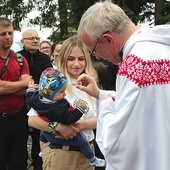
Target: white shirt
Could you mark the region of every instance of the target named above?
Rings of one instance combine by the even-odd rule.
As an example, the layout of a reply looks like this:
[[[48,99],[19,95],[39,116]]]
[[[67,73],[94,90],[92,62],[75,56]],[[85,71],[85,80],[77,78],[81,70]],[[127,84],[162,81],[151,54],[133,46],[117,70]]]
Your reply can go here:
[[[84,101],[87,105],[87,113],[82,116],[81,119],[83,120],[96,116],[96,99],[95,99],[91,97],[86,93],[85,92],[80,90],[75,87],[77,86],[72,85],[71,87],[71,91],[74,92],[74,95],[71,94],[71,92],[67,92],[69,89],[66,91],[66,96],[64,97],[68,100],[71,105],[75,107],[77,101],[80,100]],[[81,131],[84,136],[88,141],[92,141],[94,139],[94,135],[93,130],[83,130]],[[75,80],[73,79],[70,81],[75,82]]]
[[[97,141],[107,161],[107,170],[170,170],[170,87],[170,26],[157,26],[152,28],[142,28],[134,33],[125,44],[123,51],[124,52],[123,61],[119,69],[116,82],[116,97],[115,102],[110,98],[104,101],[100,102],[104,95],[106,97],[105,91],[101,91],[100,94],[98,109],[99,110],[97,130]]]

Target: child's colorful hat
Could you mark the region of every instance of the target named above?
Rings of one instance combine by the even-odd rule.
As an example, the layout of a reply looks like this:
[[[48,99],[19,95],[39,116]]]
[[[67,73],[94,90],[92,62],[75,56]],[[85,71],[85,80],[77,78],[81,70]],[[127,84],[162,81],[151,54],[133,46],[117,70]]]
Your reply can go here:
[[[54,95],[58,92],[58,90],[62,88],[68,81],[64,74],[58,70],[51,67],[46,69],[42,72],[39,83],[39,94],[44,97],[48,99],[53,100]]]

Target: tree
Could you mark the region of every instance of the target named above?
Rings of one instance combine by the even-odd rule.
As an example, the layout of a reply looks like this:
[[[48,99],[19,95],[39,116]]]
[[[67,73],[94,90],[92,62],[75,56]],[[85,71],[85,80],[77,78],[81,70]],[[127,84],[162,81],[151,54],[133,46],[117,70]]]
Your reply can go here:
[[[0,7],[0,16],[3,17],[8,17],[13,23],[13,27],[14,25],[15,30],[20,30],[21,27],[20,22],[26,18],[27,14],[32,10],[34,5],[35,5],[34,1],[30,0],[28,0],[28,3],[25,3],[21,0],[7,0],[3,2],[1,2]]]
[[[159,6],[156,12],[155,10],[156,16],[157,14],[158,15],[158,19],[157,16],[155,17],[156,18],[155,21],[156,24],[165,24],[165,23],[169,24],[170,22],[170,1],[166,1],[161,7],[159,10]],[[160,14],[161,15],[158,14],[156,13],[159,12]]]
[[[151,22],[153,19],[153,14],[154,16],[153,10],[154,12],[153,0],[146,0],[148,1],[144,0],[115,0],[114,2],[120,6],[131,19],[135,24],[139,23],[143,23],[143,22],[147,21]]]
[[[38,25],[42,28],[47,27],[54,29],[54,33],[49,37],[53,40],[61,40],[65,39],[71,35],[74,34],[77,29],[80,19],[82,15],[86,9],[97,1],[97,0],[50,0],[41,1],[37,0],[4,0],[0,5],[0,16],[7,17],[13,21],[14,29],[19,30],[22,28],[21,21],[24,21],[26,18],[28,13],[32,11],[37,10],[41,12],[40,15],[35,18],[30,20],[31,21],[27,24]],[[113,2],[117,4],[124,9],[124,10],[134,23],[138,24],[137,23],[149,21],[152,25],[154,17],[155,15],[155,24],[164,24],[170,22],[170,2],[167,0],[113,0]]]
[[[163,9],[165,4],[165,0],[155,0],[155,23],[156,25],[159,24],[162,16]]]

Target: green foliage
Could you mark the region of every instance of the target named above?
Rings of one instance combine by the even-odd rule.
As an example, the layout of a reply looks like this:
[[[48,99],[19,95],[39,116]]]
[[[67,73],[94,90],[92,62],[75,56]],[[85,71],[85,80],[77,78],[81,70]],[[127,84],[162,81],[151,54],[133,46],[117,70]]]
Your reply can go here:
[[[69,8],[69,14],[68,19],[69,17],[69,22],[70,26],[76,29],[77,29],[79,22],[81,18],[81,17],[85,11],[86,11],[89,6],[93,5],[96,1],[97,0],[85,0],[87,1],[83,0],[68,0]]]
[[[13,27],[14,25],[15,30],[20,30],[21,28],[20,22],[25,19],[27,15],[32,9],[34,4],[33,4],[32,0],[29,0],[28,3],[29,4],[24,4],[22,0],[7,0],[3,2],[0,6],[0,15],[1,17],[5,17],[10,18],[13,23]]]
[[[158,20],[158,24],[167,24],[165,23],[170,24],[170,1],[167,1],[164,6],[163,10],[162,11],[162,17]]]
[[[41,11],[41,15],[37,17],[36,18],[31,20],[31,23],[34,25],[38,25],[43,28],[44,27],[56,27],[58,26],[57,22],[59,19],[57,18],[59,18],[57,14],[58,12],[58,5],[56,1],[48,0],[44,1],[38,1],[36,4],[36,9],[39,11]]]
[[[22,28],[21,21],[25,21],[29,12],[36,10],[40,11],[40,14],[36,17],[28,22],[29,26],[32,25],[38,25],[42,28],[50,27],[54,29],[54,33],[49,37],[53,40],[61,40],[65,39],[71,35],[75,34],[80,20],[82,15],[86,10],[90,6],[99,0],[47,0],[43,1],[35,0],[2,0],[2,2],[0,5],[0,17],[8,17],[13,23],[15,30],[19,30]],[[148,21],[151,23],[153,22],[154,10],[154,6],[155,0],[113,0],[113,2],[117,4],[124,9],[124,10],[134,23],[139,23]],[[164,24],[170,22],[170,2],[166,1],[164,8],[162,12],[162,16],[159,20],[159,23]]]
[[[115,0],[114,2],[120,6],[131,19],[135,24],[145,22],[147,19],[147,21],[151,21],[153,19],[152,15],[153,17],[153,13],[152,11],[154,10],[153,5],[153,3],[151,3],[153,0],[151,2],[151,0],[149,1],[150,3],[146,2],[146,0]]]

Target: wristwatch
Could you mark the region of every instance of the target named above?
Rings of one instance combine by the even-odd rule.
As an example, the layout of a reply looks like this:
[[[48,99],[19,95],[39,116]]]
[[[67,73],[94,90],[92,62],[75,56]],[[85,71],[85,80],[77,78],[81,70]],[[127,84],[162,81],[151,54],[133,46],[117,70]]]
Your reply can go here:
[[[49,122],[48,125],[49,129],[48,132],[52,134],[55,134],[56,132],[55,128],[58,124],[58,122]]]

